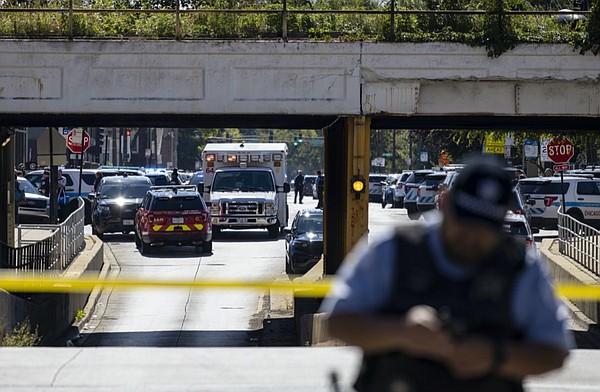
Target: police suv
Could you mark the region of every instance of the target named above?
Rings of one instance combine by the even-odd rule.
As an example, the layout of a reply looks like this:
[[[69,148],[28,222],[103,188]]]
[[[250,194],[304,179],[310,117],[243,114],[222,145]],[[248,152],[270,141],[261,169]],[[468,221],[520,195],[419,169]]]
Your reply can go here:
[[[561,179],[557,177],[537,177],[519,180],[519,188],[531,204],[531,226],[548,229],[556,229],[558,222],[557,212],[562,203]],[[564,176],[564,186],[566,213],[579,221],[595,227],[600,227],[600,179],[569,176]]]

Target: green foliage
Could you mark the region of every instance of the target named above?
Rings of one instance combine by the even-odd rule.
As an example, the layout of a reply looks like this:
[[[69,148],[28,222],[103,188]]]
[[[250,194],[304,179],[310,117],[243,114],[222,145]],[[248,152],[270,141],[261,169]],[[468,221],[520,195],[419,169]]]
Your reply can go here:
[[[75,320],[76,322],[80,321],[85,318],[86,314],[84,310],[80,309],[79,311],[78,309],[76,316],[75,315]]]
[[[589,21],[570,25],[558,24],[556,16],[540,15],[507,15],[508,10],[542,10],[546,2],[539,0],[419,0],[388,1],[362,0],[289,0],[287,20],[288,37],[327,41],[357,41],[364,40],[402,42],[458,42],[485,47],[490,57],[497,57],[521,43],[567,43],[576,45],[582,54],[588,51],[600,53],[600,0],[594,0]],[[181,0],[182,10],[180,16],[181,38],[190,39],[221,38],[281,38],[283,25],[282,0]],[[130,9],[163,10],[168,12],[152,13],[119,12],[73,13],[73,37],[90,37],[113,38],[142,37],[157,39],[176,38],[175,0],[75,0],[74,5],[79,8],[118,10]],[[0,36],[13,38],[64,37],[69,34],[68,12],[44,13],[29,12],[23,13],[0,13]],[[68,0],[12,0],[1,3],[0,7],[9,8],[53,7],[68,8]],[[396,12],[416,10],[486,10],[485,14],[417,14],[395,13],[393,27],[391,19],[392,1],[396,1],[395,8]],[[304,10],[364,10],[387,11],[383,14],[329,13],[300,13]],[[266,10],[275,12],[261,13],[210,13],[188,12],[195,10]],[[562,0],[556,6],[567,7],[567,0]]]
[[[591,10],[585,31],[580,40],[576,41],[576,46],[580,49],[580,53],[583,54],[588,51],[591,51],[596,56],[600,51],[600,0],[593,0]]]
[[[41,340],[37,327],[33,331],[28,319],[16,325],[11,332],[4,335],[0,341],[0,346],[11,347],[31,347],[37,345]]]

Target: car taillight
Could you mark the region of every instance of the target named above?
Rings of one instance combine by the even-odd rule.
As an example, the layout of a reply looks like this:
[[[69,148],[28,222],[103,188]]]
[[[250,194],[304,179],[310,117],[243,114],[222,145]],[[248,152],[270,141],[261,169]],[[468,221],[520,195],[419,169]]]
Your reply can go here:
[[[548,196],[544,197],[544,203],[546,207],[548,207],[552,206],[554,202],[559,198],[557,197],[551,196]]]

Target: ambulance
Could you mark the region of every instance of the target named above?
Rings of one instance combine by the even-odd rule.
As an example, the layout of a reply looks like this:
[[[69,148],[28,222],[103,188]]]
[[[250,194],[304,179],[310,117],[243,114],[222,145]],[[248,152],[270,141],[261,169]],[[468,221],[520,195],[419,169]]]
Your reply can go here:
[[[271,238],[277,238],[286,226],[288,221],[287,194],[290,190],[286,169],[287,145],[283,143],[245,143],[208,143],[202,153],[202,160],[204,176],[203,197],[210,211],[213,228],[213,235],[224,229],[243,229],[266,228]]]

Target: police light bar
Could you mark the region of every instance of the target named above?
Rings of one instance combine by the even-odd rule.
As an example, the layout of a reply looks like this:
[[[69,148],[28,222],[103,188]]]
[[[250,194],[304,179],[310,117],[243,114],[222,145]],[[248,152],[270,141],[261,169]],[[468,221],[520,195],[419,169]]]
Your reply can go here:
[[[205,158],[207,162],[214,162],[215,160],[215,154],[207,154]]]

